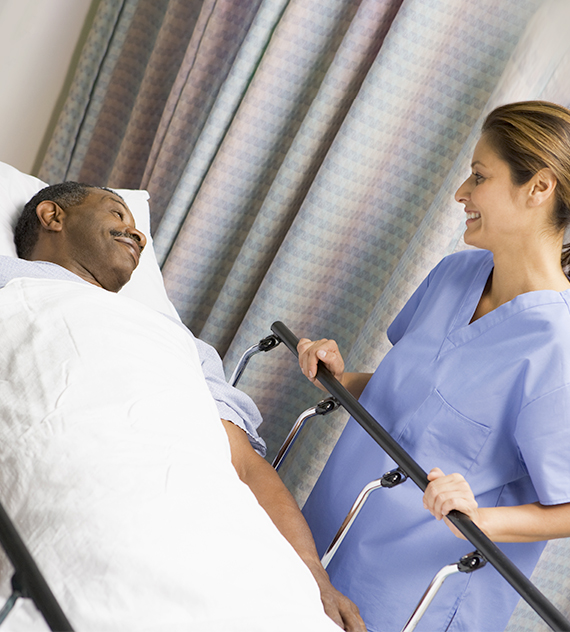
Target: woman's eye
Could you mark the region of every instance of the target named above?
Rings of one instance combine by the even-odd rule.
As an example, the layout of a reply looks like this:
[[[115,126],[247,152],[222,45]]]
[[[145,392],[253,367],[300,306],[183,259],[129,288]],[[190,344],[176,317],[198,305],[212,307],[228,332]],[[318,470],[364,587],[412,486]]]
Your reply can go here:
[[[477,184],[481,183],[484,179],[484,177],[480,174],[476,172],[472,174],[474,176],[476,184]]]

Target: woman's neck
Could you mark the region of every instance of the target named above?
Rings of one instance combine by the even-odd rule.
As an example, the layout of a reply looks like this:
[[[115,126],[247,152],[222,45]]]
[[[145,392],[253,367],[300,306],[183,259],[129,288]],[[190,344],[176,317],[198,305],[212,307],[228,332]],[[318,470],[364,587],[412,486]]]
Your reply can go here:
[[[514,299],[518,295],[534,291],[545,290],[563,291],[570,289],[570,282],[562,270],[560,262],[560,250],[544,249],[525,249],[521,247],[518,258],[502,252],[494,253],[494,268],[486,285],[472,320],[473,321]]]

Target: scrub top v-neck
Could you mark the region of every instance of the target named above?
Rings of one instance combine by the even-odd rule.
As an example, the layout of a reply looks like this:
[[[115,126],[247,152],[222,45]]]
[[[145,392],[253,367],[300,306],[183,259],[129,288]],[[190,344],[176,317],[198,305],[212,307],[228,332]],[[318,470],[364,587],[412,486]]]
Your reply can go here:
[[[431,272],[387,330],[393,346],[372,377],[359,401],[426,471],[439,466],[446,474],[457,472],[467,477],[480,506],[515,505],[536,502],[555,504],[570,502],[570,292],[541,291],[524,294],[471,322],[493,266],[492,254],[487,251],[467,251],[448,256]],[[370,632],[400,630],[437,570],[472,551],[470,543],[457,539],[423,507],[421,491],[411,481],[392,489],[373,492],[328,569],[334,585],[357,603]],[[368,483],[397,466],[351,418],[303,510],[313,532],[320,554],[324,552],[360,490]],[[456,576],[447,581],[416,630],[503,630],[519,596],[490,565],[473,574]],[[530,575],[545,543],[500,545],[522,571]]]

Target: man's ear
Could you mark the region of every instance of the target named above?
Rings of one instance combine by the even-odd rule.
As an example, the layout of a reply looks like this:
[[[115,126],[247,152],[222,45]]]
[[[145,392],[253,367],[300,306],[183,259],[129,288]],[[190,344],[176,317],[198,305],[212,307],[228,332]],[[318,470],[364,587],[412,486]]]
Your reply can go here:
[[[550,199],[554,195],[557,183],[557,178],[550,168],[543,168],[534,175],[529,182],[528,197],[529,205],[534,207],[539,206]]]
[[[57,203],[47,200],[39,203],[36,208],[36,213],[42,227],[46,230],[54,232],[60,232],[63,227],[63,218],[66,216],[64,211]]]

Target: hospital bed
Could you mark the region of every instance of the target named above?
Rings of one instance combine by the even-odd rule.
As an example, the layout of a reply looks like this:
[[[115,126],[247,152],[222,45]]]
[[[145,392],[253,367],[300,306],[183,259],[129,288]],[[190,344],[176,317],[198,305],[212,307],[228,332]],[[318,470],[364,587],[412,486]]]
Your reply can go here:
[[[3,630],[33,632],[47,629],[120,632],[132,629],[187,629],[217,632],[266,632],[268,624],[274,632],[332,632],[336,625],[325,615],[314,578],[259,505],[250,489],[241,482],[231,462],[230,446],[213,399],[207,387],[193,338],[174,321],[180,319],[167,297],[150,238],[131,280],[118,296],[87,283],[17,277],[0,291],[0,438],[1,488],[0,541],[9,554],[0,553],[0,602],[5,601]],[[24,205],[45,184],[0,162],[0,255],[7,271],[14,256],[13,227]],[[149,236],[148,192],[119,190],[132,212],[138,227]]]
[[[510,563],[499,554],[499,562],[495,548],[459,515],[452,518],[458,528],[478,547],[475,552],[443,568],[435,577],[405,627],[405,632],[411,632],[447,577],[460,572],[472,572],[483,566],[487,561],[493,564],[553,629],[570,630],[570,624]],[[31,599],[40,611],[50,628],[56,630],[72,630],[71,625],[3,507],[0,505],[0,542],[6,550],[15,570],[12,579],[12,592],[0,614],[0,623],[6,618],[19,597]],[[375,420],[366,420],[365,427],[386,450],[386,441],[400,467],[371,482],[362,490],[322,560],[324,567],[328,565],[370,494],[378,489],[395,487],[410,478],[421,487],[426,485],[425,474],[397,445],[391,444]],[[15,256],[11,235],[14,218],[14,210],[2,208],[5,199],[9,198],[12,205],[18,208],[43,186],[41,182],[29,176],[22,178],[10,167],[0,164],[0,254]],[[144,257],[132,280],[122,293],[156,310],[178,318],[176,311],[167,297],[152,248],[147,247]],[[326,375],[326,369],[320,367],[318,377],[329,389],[332,395],[306,411],[298,418],[273,462],[274,468],[279,469],[303,426],[312,417],[328,414],[342,405],[359,421],[365,411],[358,410],[358,402],[350,401],[334,379]],[[229,381],[236,385],[250,359],[257,353],[270,351],[283,341],[293,352],[296,347],[296,341],[292,333],[281,323],[274,323],[272,334],[246,351]],[[146,203],[148,193],[140,191],[121,191],[134,214],[139,228],[149,235],[148,214],[137,214],[137,208],[141,202]]]

